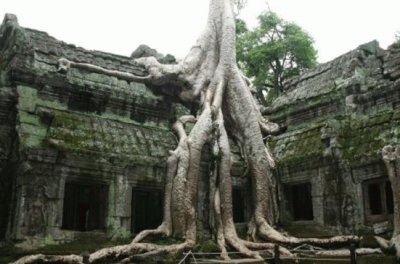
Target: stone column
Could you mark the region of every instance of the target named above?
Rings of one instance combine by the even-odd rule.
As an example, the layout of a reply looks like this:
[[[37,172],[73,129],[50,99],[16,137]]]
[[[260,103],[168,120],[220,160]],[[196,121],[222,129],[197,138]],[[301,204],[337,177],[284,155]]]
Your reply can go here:
[[[12,206],[15,211],[15,216],[11,217],[9,222],[7,234],[7,238],[13,240],[21,240],[25,238],[28,234],[27,225],[26,226],[27,219],[26,211],[27,205],[27,186],[25,183],[25,174],[29,173],[32,169],[31,165],[28,162],[24,161],[18,164],[18,168],[15,175],[16,179],[16,183],[14,189],[15,196],[16,198]]]
[[[69,173],[68,168],[64,167],[52,170],[54,171],[50,182],[45,190],[48,200],[47,204],[48,208],[47,213],[47,228],[46,235],[56,240],[63,239],[62,229],[61,231],[63,220],[63,216],[64,200],[66,179],[67,179]]]
[[[325,168],[319,168],[317,174],[317,175],[311,178],[312,192],[312,198],[313,210],[314,222],[322,226],[324,225],[324,212],[323,208],[324,206],[323,202],[324,192],[323,194],[324,187],[323,189],[325,177],[324,172]]]
[[[120,175],[116,175],[114,181],[110,186],[109,195],[109,211],[107,228],[107,232],[112,239],[126,238],[130,236],[131,210],[132,188],[128,181],[127,176],[124,174]]]

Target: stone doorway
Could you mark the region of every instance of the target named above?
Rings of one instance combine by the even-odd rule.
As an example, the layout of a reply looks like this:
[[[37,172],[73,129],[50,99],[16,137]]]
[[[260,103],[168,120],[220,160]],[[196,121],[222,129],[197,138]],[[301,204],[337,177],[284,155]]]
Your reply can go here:
[[[89,231],[103,229],[105,228],[105,217],[107,205],[108,188],[104,185],[88,185],[76,183],[66,183],[65,188],[64,199],[63,214],[62,229],[80,231]]]
[[[152,229],[157,227],[161,224],[163,215],[163,194],[161,190],[155,189],[140,189],[134,188],[132,192],[132,211],[131,209],[132,215],[131,227],[132,233],[137,233],[143,230],[148,229]]]
[[[364,204],[366,219],[369,223],[385,221],[388,220],[394,211],[393,196],[392,190],[390,182],[387,178],[377,178],[379,179],[374,179],[363,182]]]
[[[299,184],[287,185],[285,187],[285,195],[289,205],[289,210],[291,214],[293,221],[310,221],[314,219],[313,208],[311,189],[311,183],[303,183]]]

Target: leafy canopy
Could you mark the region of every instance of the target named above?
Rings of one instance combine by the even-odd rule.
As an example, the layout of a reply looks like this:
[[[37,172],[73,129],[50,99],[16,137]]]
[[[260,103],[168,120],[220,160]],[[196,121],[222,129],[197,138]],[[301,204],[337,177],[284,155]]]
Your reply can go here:
[[[295,23],[285,21],[273,12],[269,11],[261,14],[258,18],[259,23],[257,27],[252,30],[248,29],[245,22],[240,19],[236,19],[237,49],[237,58],[239,66],[248,77],[252,78],[254,84],[257,90],[257,97],[263,104],[267,104],[283,92],[283,84],[286,79],[299,74],[302,70],[314,67],[316,63],[317,52],[313,46],[314,40]]]

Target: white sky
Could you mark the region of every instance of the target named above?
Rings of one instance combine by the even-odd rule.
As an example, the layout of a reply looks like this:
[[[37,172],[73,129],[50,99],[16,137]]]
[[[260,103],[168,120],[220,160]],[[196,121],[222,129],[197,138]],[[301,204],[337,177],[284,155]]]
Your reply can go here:
[[[0,16],[3,17],[5,13],[13,13],[17,15],[21,26],[45,31],[60,40],[90,49],[94,49],[128,56],[140,44],[146,44],[164,54],[169,53],[179,57],[184,57],[194,43],[205,24],[208,11],[208,0],[93,0],[0,0]],[[315,45],[319,53],[319,62],[326,62],[354,48],[363,43],[376,39],[380,42],[381,47],[385,48],[394,41],[395,32],[400,30],[400,0],[268,0],[271,9],[287,20],[295,22],[308,32],[315,39]],[[266,0],[248,0],[248,6],[242,12],[242,17],[250,25],[256,25],[256,18],[262,11],[267,9]]]

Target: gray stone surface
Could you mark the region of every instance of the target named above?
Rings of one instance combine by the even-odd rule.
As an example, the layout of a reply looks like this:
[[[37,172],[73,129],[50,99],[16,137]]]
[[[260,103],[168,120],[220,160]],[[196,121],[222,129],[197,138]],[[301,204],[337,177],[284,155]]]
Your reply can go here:
[[[176,140],[170,128],[174,120],[177,103],[173,101],[173,95],[163,91],[161,87],[149,87],[143,84],[128,82],[99,74],[72,69],[66,73],[57,72],[58,58],[64,57],[70,60],[95,64],[108,69],[126,71],[145,76],[144,70],[133,62],[130,58],[96,51],[89,51],[57,40],[43,32],[20,27],[15,17],[7,15],[0,29],[0,150],[0,239],[23,240],[29,237],[42,241],[69,240],[76,238],[76,233],[62,229],[63,210],[65,186],[67,182],[107,186],[108,194],[106,208],[105,232],[112,239],[130,236],[132,188],[156,188],[162,190],[164,185],[165,162],[168,152],[176,147]],[[180,113],[186,107],[179,106]]]
[[[372,232],[372,223],[367,221],[364,202],[365,198],[362,185],[367,180],[388,177],[380,155],[383,145],[400,142],[400,68],[399,64],[400,48],[394,45],[383,51],[375,40],[364,45],[287,82],[285,94],[277,99],[268,110],[270,120],[277,122],[286,129],[283,133],[273,138],[271,143],[274,154],[278,161],[278,178],[281,186],[309,182],[312,186],[312,193],[314,220],[308,224],[312,225],[316,223],[335,233],[343,233]],[[283,223],[294,224],[290,219],[291,212],[284,194],[281,201],[281,212]],[[386,220],[391,220],[388,215]]]
[[[78,184],[82,186],[104,186],[108,195],[101,201],[97,201],[105,211],[104,228],[97,230],[105,233],[109,239],[130,238],[132,232],[131,228],[133,213],[131,206],[133,190],[145,190],[163,193],[166,161],[169,150],[175,149],[177,141],[171,129],[177,115],[189,114],[190,110],[176,99],[173,87],[155,87],[133,82],[129,82],[112,77],[73,68],[65,72],[57,72],[58,61],[62,56],[72,61],[90,63],[112,70],[127,71],[143,77],[146,73],[132,58],[96,51],[89,51],[55,39],[44,32],[20,27],[14,15],[7,16],[0,28],[0,121],[0,236],[0,240],[17,241],[26,241],[24,245],[30,246],[34,243],[41,245],[81,239],[81,234],[75,230],[68,230],[63,227],[63,213],[65,202],[66,184]],[[208,156],[204,155],[202,181],[200,188],[199,211],[208,212]],[[208,239],[208,213],[199,217],[200,234]],[[243,172],[238,154],[232,171],[235,176]],[[158,58],[163,62],[174,63],[175,59],[168,55]],[[161,208],[150,208],[150,210],[161,210]]]

